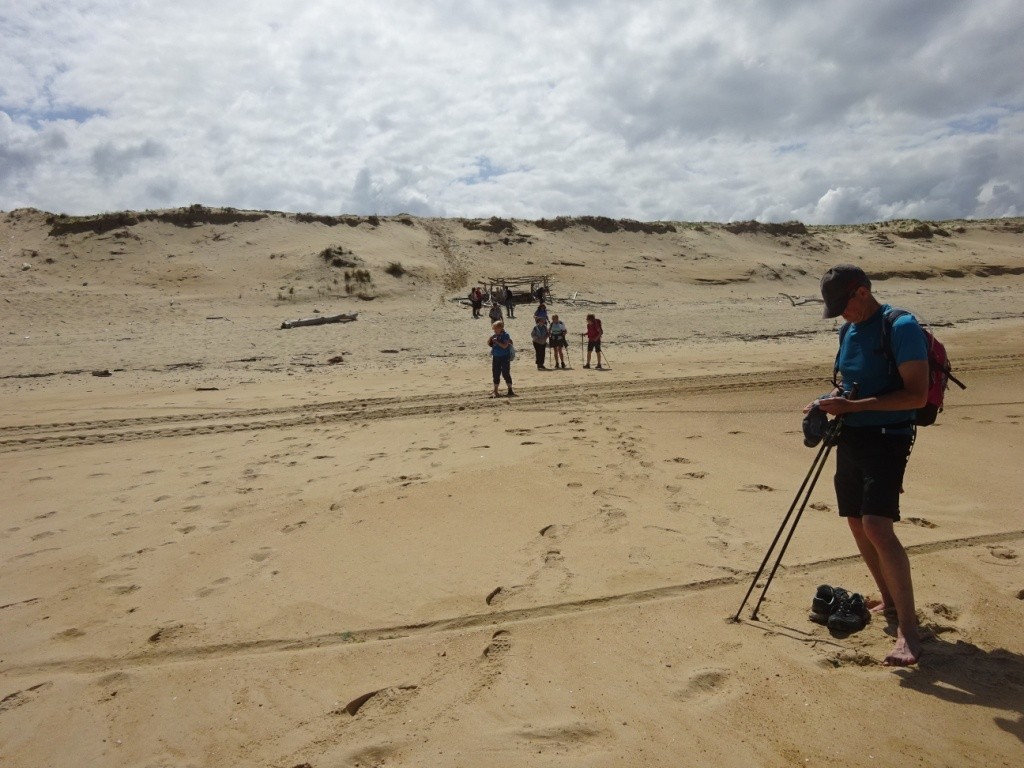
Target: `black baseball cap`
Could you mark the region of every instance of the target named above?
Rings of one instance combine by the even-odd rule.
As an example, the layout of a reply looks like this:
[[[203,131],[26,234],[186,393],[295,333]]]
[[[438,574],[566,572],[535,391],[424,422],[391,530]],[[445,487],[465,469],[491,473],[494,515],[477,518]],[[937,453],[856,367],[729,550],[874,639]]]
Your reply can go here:
[[[842,315],[850,299],[859,287],[863,286],[870,289],[872,283],[862,269],[854,265],[844,264],[835,266],[828,270],[821,279],[820,288],[824,303],[823,318],[832,318]]]

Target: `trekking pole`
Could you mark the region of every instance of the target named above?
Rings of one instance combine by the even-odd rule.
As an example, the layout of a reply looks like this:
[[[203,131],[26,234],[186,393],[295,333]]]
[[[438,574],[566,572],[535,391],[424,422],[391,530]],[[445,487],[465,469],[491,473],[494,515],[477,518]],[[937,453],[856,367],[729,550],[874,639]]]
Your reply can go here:
[[[751,614],[751,620],[757,620],[758,612],[770,585],[792,538],[819,477],[827,461],[828,456],[839,434],[842,423],[842,419],[836,419],[833,423],[831,428],[824,441],[825,445],[824,453],[804,497],[796,516],[784,541],[773,566],[766,580],[758,600]]]
[[[752,581],[733,619],[735,621],[739,621],[740,614],[753,591],[759,579],[787,525],[800,498],[811,479],[813,474],[815,483],[818,475],[824,465],[827,454],[830,449],[830,442],[827,438],[823,442],[793,500]],[[810,489],[813,489],[813,482]]]

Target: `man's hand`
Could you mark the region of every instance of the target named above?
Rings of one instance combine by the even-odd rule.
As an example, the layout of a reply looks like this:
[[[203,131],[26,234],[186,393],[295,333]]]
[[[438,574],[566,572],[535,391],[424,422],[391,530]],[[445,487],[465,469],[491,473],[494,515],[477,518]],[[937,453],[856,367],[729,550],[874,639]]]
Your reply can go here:
[[[831,396],[815,401],[819,408],[829,415],[838,416],[862,410],[858,405],[860,401],[846,399],[848,398]]]

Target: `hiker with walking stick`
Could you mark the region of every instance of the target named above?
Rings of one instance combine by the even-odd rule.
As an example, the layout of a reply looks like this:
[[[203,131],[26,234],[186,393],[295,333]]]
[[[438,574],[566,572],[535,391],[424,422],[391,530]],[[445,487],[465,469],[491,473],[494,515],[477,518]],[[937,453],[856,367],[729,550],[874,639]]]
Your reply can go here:
[[[597,355],[597,362],[596,369],[602,370],[601,340],[603,333],[601,322],[594,314],[588,314],[586,317],[587,328],[586,332],[587,342],[587,352],[586,361],[582,368],[590,369],[591,365],[591,359],[592,353],[596,351]]]
[[[566,369],[567,365],[565,352],[567,345],[567,329],[564,322],[561,321],[558,314],[552,314],[552,321],[549,331],[549,345],[552,351],[553,357],[553,367],[556,369]]]
[[[845,517],[863,559],[878,588],[881,598],[866,605],[873,613],[894,614],[898,623],[896,645],[883,661],[887,666],[915,665],[922,652],[916,613],[909,558],[893,527],[900,518],[900,498],[904,474],[915,435],[915,410],[927,404],[930,371],[924,333],[913,315],[906,314],[893,321],[891,328],[892,361],[878,351],[888,308],[873,297],[870,280],[860,268],[852,265],[838,265],[824,274],[820,286],[825,305],[823,318],[842,317],[848,324],[842,335],[836,366],[842,383],[858,382],[859,394],[848,399],[840,396],[843,388],[839,380],[831,393],[805,406],[805,414],[814,408],[843,420],[843,427],[837,441],[837,460],[834,480],[840,517]]]

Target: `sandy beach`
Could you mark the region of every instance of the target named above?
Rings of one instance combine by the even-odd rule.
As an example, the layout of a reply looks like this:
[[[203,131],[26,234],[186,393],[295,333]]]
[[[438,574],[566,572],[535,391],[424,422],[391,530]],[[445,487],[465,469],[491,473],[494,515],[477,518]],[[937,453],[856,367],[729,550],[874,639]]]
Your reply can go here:
[[[0,396],[0,766],[47,766],[509,766],[1018,766],[1024,753],[1024,476],[1024,223],[1021,219],[831,226],[560,220],[539,221],[309,216],[193,207],[72,219],[27,209],[0,214],[0,305],[5,323]],[[861,631],[841,636],[807,619],[811,596],[825,582],[870,595],[874,586],[837,511],[828,464],[756,619],[732,620],[816,452],[802,443],[801,407],[829,388],[839,323],[822,319],[817,280],[836,263],[856,263],[872,276],[879,300],[913,310],[942,339],[967,390],[951,388],[937,425],[920,430],[910,461],[898,532],[910,554],[925,645],[919,665],[895,670],[879,663],[893,644],[894,625],[877,616]],[[462,298],[482,278],[550,275],[550,307],[568,324],[570,369],[538,371],[528,350],[533,305],[521,304],[507,327],[521,353],[512,369],[519,398],[490,399],[489,320],[473,318]],[[591,311],[603,322],[608,369],[584,370],[580,334]],[[352,314],[355,321],[282,329],[283,321]]]

